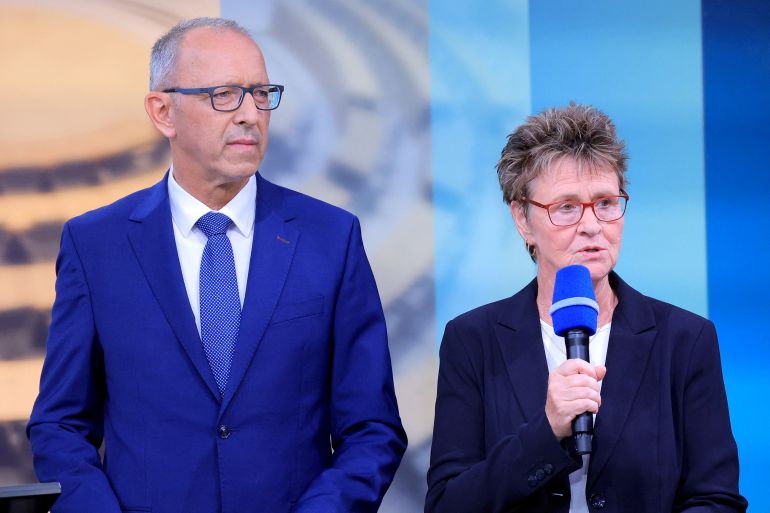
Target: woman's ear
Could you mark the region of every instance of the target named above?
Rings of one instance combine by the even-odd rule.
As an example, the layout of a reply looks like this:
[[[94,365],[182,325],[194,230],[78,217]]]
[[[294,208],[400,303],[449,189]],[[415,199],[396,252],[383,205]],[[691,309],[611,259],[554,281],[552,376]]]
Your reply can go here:
[[[510,203],[511,215],[518,231],[523,240],[528,244],[532,241],[532,236],[528,218],[527,217],[527,205],[516,201]]]
[[[175,137],[176,133],[172,113],[172,100],[169,93],[152,91],[146,95],[144,103],[146,111],[150,119],[155,126],[165,137],[170,139]]]

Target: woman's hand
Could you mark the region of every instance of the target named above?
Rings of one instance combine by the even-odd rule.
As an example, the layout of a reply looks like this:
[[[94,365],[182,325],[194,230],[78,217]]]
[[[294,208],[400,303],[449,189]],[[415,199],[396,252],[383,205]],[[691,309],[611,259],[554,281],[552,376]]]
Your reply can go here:
[[[546,416],[555,435],[559,440],[572,435],[571,422],[578,415],[585,412],[597,413],[601,404],[601,397],[599,391],[599,383],[606,374],[606,366],[594,366],[584,360],[576,359],[570,359],[549,373],[547,396],[545,408]]]

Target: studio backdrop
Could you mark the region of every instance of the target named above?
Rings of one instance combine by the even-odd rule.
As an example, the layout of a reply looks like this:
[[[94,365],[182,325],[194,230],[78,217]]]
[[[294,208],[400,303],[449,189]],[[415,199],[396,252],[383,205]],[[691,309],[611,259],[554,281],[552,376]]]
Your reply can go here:
[[[629,203],[618,271],[640,291],[710,317],[717,325],[732,421],[741,457],[741,490],[757,513],[770,509],[761,481],[770,452],[765,435],[770,419],[759,393],[770,388],[770,336],[763,328],[769,306],[770,199],[770,5],[765,2],[714,0],[643,1],[493,0],[481,1],[373,0],[0,0],[0,425],[0,485],[34,480],[24,427],[36,394],[54,290],[54,265],[63,221],[158,181],[170,163],[166,142],[151,126],[142,107],[148,79],[147,60],[152,42],[180,19],[205,15],[233,17],[251,30],[264,50],[271,81],[287,86],[280,108],[272,114],[270,146],[260,172],[275,182],[316,196],[358,214],[386,313],[399,404],[411,445],[381,510],[388,513],[421,512],[430,447],[439,342],[446,322],[463,311],[511,295],[534,277],[534,270],[502,200],[494,168],[507,135],[530,114],[574,101],[594,105],[612,117],[629,150]]]

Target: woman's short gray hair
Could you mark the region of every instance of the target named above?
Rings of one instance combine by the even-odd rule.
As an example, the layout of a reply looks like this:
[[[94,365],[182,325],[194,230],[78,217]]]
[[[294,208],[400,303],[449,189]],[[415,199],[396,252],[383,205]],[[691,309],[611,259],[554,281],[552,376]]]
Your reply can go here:
[[[151,91],[158,91],[172,86],[169,82],[175,69],[177,52],[181,41],[186,33],[196,28],[211,28],[222,31],[227,30],[235,31],[253,39],[249,31],[235,21],[223,18],[200,17],[180,22],[173,27],[165,34],[156,41],[152,49],[150,59],[150,75],[149,86]]]
[[[627,182],[625,178],[627,159],[624,142],[617,137],[615,126],[607,115],[589,105],[579,105],[572,102],[566,107],[548,109],[539,114],[531,116],[509,136],[497,166],[497,173],[504,200],[507,204],[520,201],[527,196],[529,183],[561,158],[572,158],[581,169],[586,168],[590,171],[600,167],[610,167],[617,175],[620,188],[625,189]]]

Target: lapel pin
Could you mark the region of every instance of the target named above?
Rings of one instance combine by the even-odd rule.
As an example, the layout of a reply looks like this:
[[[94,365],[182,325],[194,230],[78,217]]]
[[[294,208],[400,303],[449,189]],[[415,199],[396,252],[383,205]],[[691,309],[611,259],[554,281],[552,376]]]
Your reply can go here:
[[[289,244],[290,242],[286,239],[280,235],[279,235],[275,238],[279,241],[285,244]]]

